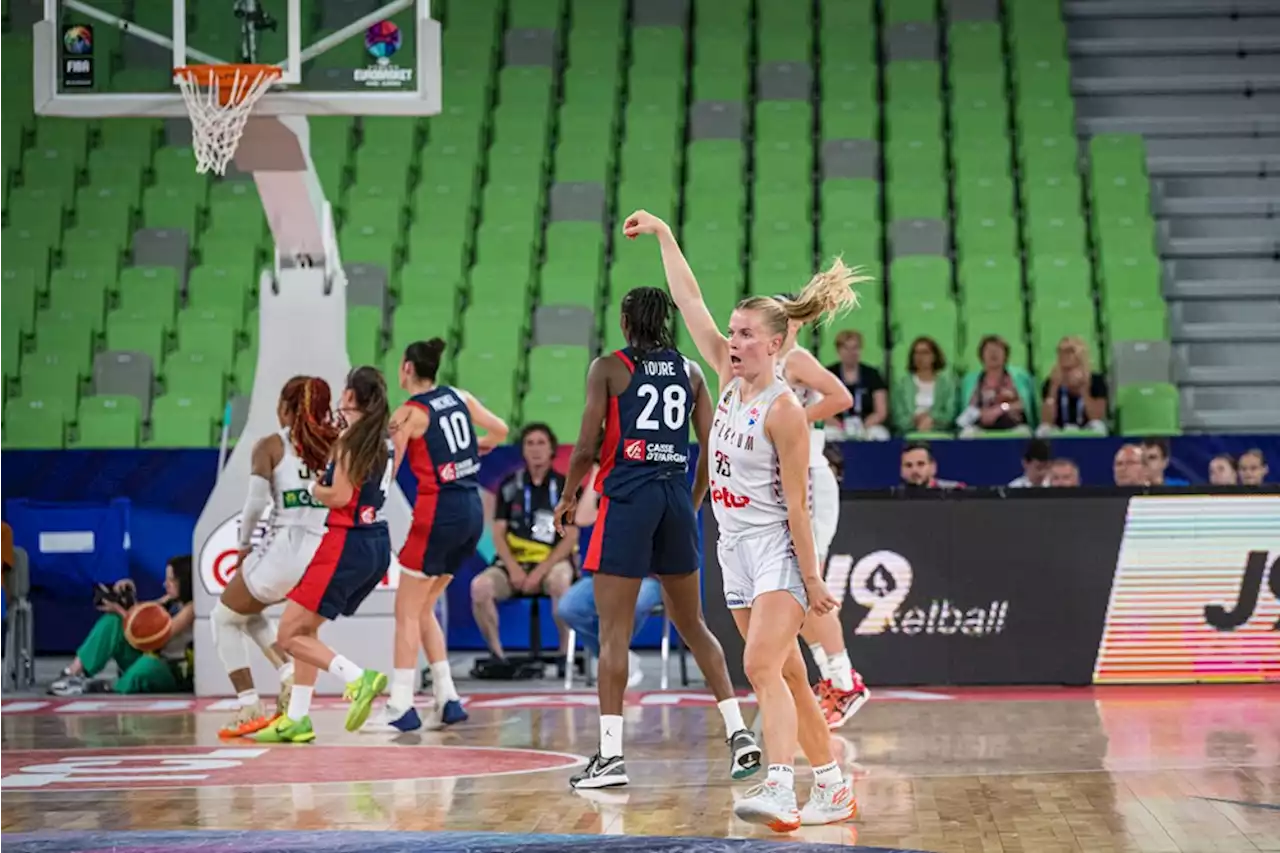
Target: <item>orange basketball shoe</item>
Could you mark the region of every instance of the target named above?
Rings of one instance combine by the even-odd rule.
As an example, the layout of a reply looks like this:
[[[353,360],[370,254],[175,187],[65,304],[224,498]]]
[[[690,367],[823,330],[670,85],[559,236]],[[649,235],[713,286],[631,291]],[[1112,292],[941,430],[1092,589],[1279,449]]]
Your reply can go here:
[[[248,706],[241,706],[232,722],[219,731],[219,737],[224,738],[233,738],[250,736],[264,729],[270,725],[279,717],[279,713],[273,714],[268,714],[260,701]]]
[[[830,730],[842,727],[870,698],[870,693],[859,673],[852,671],[853,689],[846,691],[836,686],[829,680],[823,680],[815,688]]]

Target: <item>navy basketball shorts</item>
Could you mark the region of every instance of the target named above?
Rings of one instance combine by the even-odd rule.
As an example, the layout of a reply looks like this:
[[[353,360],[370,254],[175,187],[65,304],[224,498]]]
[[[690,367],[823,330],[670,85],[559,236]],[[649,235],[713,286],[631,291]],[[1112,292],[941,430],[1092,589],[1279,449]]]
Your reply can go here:
[[[468,559],[473,556],[483,533],[484,522],[483,509],[478,492],[473,490],[465,493],[454,493],[447,496],[436,495],[418,501],[415,506],[410,531],[398,556],[401,571],[410,575],[435,577],[457,574]]]
[[[362,528],[329,528],[297,587],[290,592],[288,598],[308,610],[330,620],[343,616],[352,616],[383,579],[390,565],[391,553],[389,532],[385,524]]]
[[[641,579],[651,575],[682,575],[697,571],[700,564],[697,514],[693,506],[689,487],[684,478],[649,481],[625,496],[601,497],[598,514],[584,562],[584,569],[603,574]]]

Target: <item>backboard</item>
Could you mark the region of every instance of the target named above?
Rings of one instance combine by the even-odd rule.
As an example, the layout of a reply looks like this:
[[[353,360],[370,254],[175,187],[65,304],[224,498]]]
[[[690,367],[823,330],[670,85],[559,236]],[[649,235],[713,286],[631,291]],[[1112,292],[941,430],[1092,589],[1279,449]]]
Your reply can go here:
[[[83,118],[129,116],[180,117],[188,114],[174,81],[173,68],[188,65],[256,62],[281,66],[282,80],[255,106],[254,115],[432,115],[440,112],[440,26],[430,16],[430,0],[83,0],[44,0],[44,17],[34,25],[34,63],[35,110],[37,114]]]

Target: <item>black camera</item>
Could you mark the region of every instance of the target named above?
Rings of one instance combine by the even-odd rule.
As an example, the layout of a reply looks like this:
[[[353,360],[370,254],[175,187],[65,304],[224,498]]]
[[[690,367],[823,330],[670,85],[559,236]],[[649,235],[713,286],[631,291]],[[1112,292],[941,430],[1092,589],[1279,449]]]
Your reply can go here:
[[[125,610],[131,609],[136,603],[135,591],[132,586],[126,586],[118,591],[113,587],[103,583],[96,583],[94,590],[94,608],[102,609],[104,603],[110,602],[116,604]]]

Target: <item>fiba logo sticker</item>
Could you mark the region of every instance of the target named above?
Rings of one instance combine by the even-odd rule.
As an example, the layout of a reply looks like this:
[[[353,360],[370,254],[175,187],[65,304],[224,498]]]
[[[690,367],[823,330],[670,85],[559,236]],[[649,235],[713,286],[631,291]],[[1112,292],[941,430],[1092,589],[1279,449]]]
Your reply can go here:
[[[1003,633],[1009,608],[1009,600],[994,600],[982,607],[965,607],[946,599],[933,599],[926,604],[902,610],[913,585],[914,574],[911,564],[903,555],[892,551],[882,550],[871,553],[854,563],[852,555],[834,554],[830,558],[827,577],[828,590],[838,599],[843,600],[846,588],[855,602],[868,610],[853,632],[860,636],[888,634],[916,635],[921,634],[960,635],[978,638]]]
[[[64,28],[62,41],[63,53],[61,58],[62,82],[63,88],[85,88],[94,86],[93,35],[92,28],[86,25],[75,25]]]
[[[365,47],[367,52],[374,60],[373,64],[353,71],[353,80],[370,88],[400,88],[413,83],[413,69],[400,66],[392,62],[392,58],[398,53],[402,45],[402,34],[400,28],[393,22],[384,20],[370,26],[365,33]]]
[[[241,514],[237,513],[217,527],[204,544],[200,552],[199,565],[201,581],[206,591],[213,596],[220,596],[234,574],[238,556],[240,519]],[[399,571],[398,552],[393,549],[390,565],[378,588],[394,590],[398,587]],[[252,537],[252,544],[255,549],[260,549],[267,530],[266,520],[260,522]]]

